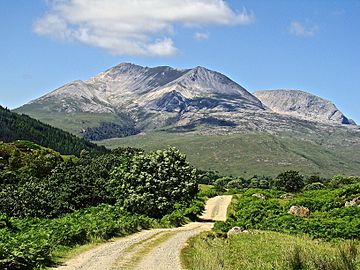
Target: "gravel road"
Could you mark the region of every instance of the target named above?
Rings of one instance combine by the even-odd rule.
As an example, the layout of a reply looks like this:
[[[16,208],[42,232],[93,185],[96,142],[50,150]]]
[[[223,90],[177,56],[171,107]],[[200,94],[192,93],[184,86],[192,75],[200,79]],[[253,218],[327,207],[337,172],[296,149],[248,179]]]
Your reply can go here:
[[[221,220],[226,220],[227,209],[231,201],[232,196],[218,196],[208,200],[204,213],[200,218],[204,222],[193,222],[178,228],[146,230],[123,238],[119,238],[101,245],[83,253],[56,268],[58,270],[76,270],[80,269],[87,270],[115,270],[120,269],[173,270],[182,269],[180,259],[180,253],[186,242],[189,238],[205,231],[211,230],[214,221]]]

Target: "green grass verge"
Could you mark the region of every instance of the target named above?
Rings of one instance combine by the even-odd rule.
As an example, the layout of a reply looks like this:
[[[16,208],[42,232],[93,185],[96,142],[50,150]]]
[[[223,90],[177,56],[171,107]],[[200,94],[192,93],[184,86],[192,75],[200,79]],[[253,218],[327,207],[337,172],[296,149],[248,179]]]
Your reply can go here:
[[[358,259],[353,264],[353,268],[349,267],[344,260],[346,260],[344,256],[351,256],[349,249],[350,242],[326,242],[318,240],[313,240],[305,236],[294,236],[275,232],[257,231],[252,231],[251,233],[235,235],[227,239],[215,236],[213,233],[204,233],[191,239],[188,243],[188,245],[182,252],[182,260],[186,269],[207,270],[227,269],[230,270],[261,270],[284,269],[324,269],[328,270],[343,269],[351,270],[360,268],[360,263]],[[354,245],[359,246],[359,242]],[[301,268],[295,268],[300,265]]]

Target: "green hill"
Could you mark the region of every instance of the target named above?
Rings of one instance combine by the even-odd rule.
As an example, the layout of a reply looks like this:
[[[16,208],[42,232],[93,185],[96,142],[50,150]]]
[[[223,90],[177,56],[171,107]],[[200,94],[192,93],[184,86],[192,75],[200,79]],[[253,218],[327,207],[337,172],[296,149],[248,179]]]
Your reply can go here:
[[[185,153],[192,164],[204,170],[217,170],[220,174],[250,177],[254,175],[269,175],[274,176],[286,170],[298,170],[305,174],[317,173],[329,177],[337,174],[354,175],[360,175],[360,142],[357,132],[353,132],[349,129],[335,129],[330,133],[307,134],[307,136],[296,136],[292,134],[274,135],[267,133],[244,133],[217,135],[184,134],[163,132],[151,132],[144,135],[139,135],[116,139],[104,140],[98,143],[110,148],[130,146],[142,148],[146,150],[152,150],[167,147],[168,145],[177,147],[181,152]]]
[[[43,123],[28,116],[23,114],[18,114],[11,111],[0,106],[0,141],[9,142],[16,140],[27,140],[35,143],[55,150],[63,154],[73,154],[77,155],[84,149],[94,153],[102,153],[106,152],[106,148],[102,146],[99,146],[84,139],[78,137],[62,130]]]

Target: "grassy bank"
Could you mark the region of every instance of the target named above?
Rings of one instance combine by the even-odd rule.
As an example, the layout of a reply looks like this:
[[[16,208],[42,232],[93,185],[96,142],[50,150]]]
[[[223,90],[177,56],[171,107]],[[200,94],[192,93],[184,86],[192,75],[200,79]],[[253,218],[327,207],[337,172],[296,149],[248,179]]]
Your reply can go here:
[[[275,232],[263,231],[251,231],[251,232],[233,236],[227,239],[222,237],[217,237],[212,233],[204,233],[191,239],[188,246],[183,250],[182,255],[183,262],[186,269],[207,270],[227,269],[228,270],[250,270],[295,269],[314,270],[318,269],[335,270],[352,270],[359,269],[360,263],[358,256],[354,260],[354,245],[358,247],[359,243],[348,242],[344,241],[331,242],[327,242],[319,240],[313,240],[305,236],[295,236]]]
[[[355,205],[350,207],[345,207],[345,203],[360,195],[360,183],[357,183],[339,188],[307,191],[296,193],[293,198],[285,198],[281,196],[285,193],[275,190],[248,189],[235,197],[236,201],[232,205],[229,219],[225,222],[217,222],[214,228],[218,231],[226,232],[233,227],[237,226],[247,229],[269,230],[287,233],[300,234],[307,234],[315,238],[332,239],[336,238],[343,239],[359,239],[360,235],[360,207]],[[302,206],[306,207],[310,210],[310,214],[307,218],[289,214],[288,212],[291,206]],[[252,195],[261,193],[265,199],[260,199]]]

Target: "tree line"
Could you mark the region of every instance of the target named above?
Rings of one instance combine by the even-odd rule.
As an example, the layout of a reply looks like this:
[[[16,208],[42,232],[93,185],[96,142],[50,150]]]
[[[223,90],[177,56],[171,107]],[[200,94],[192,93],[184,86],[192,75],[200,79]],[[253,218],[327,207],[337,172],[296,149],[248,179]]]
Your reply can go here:
[[[43,123],[28,116],[27,115],[14,113],[7,109],[0,106],[0,141],[9,142],[16,140],[28,140],[40,145],[56,150],[62,154],[71,155],[79,155],[82,149],[88,150],[93,153],[104,153],[108,150],[103,146],[99,146],[84,139],[78,137],[62,130]]]

